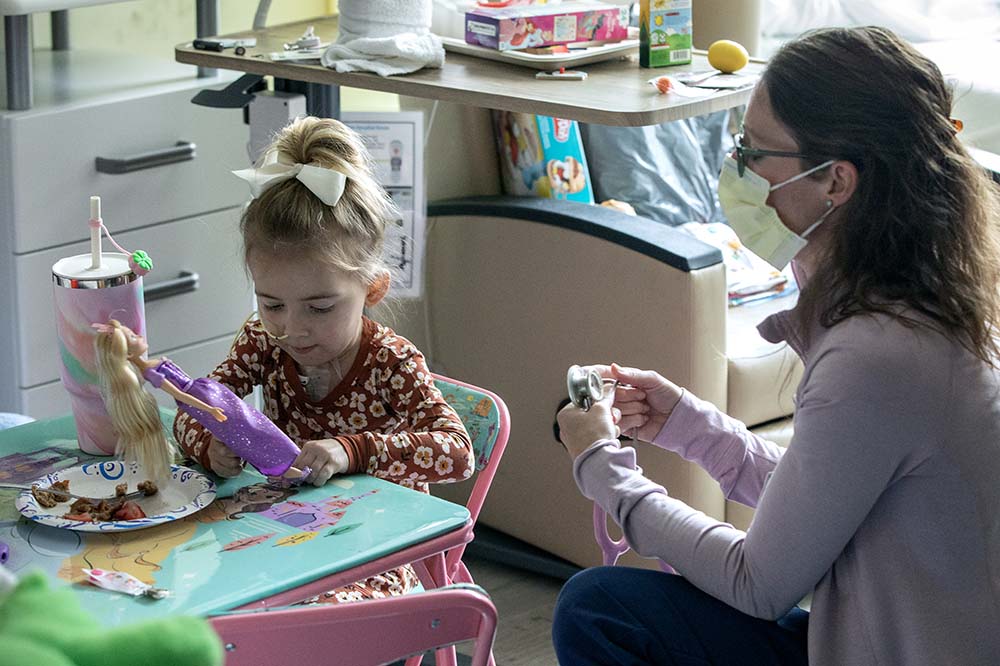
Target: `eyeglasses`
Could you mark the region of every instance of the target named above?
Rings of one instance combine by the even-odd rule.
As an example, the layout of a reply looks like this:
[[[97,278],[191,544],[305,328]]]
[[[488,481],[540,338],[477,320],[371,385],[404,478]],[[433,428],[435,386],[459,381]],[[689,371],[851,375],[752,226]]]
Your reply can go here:
[[[738,175],[742,177],[747,167],[747,161],[752,158],[769,156],[774,157],[784,157],[806,159],[816,159],[821,160],[826,158],[802,153],[782,151],[775,151],[751,148],[744,145],[744,134],[741,133],[735,136],[735,147]]]

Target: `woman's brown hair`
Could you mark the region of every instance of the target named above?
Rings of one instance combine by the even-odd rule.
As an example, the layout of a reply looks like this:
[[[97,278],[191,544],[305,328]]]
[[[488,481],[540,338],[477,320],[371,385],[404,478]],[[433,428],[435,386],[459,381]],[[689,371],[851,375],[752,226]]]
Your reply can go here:
[[[859,173],[857,189],[837,215],[826,254],[800,295],[800,320],[829,327],[858,313],[883,312],[911,326],[926,323],[963,345],[983,361],[997,366],[1000,310],[1000,206],[997,188],[959,141],[952,118],[952,92],[935,64],[889,30],[877,27],[817,29],[783,46],[771,60],[762,78],[777,118],[791,131],[802,153],[835,157],[853,162]]]

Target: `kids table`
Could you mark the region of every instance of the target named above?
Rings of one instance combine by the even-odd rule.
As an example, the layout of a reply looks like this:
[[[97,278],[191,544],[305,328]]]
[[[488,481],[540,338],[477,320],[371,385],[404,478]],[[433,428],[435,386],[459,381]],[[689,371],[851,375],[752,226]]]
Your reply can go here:
[[[40,568],[54,580],[73,586],[83,607],[109,626],[171,614],[207,615],[232,609],[256,609],[290,604],[368,576],[439,553],[472,540],[472,526],[467,508],[363,474],[343,477],[318,488],[309,485],[280,492],[265,487],[264,478],[255,472],[244,472],[241,476],[220,482],[215,503],[188,517],[148,528],[107,533],[80,532],[50,527],[22,518],[13,504],[18,491],[0,489],[0,540],[9,544],[8,568],[17,573]],[[0,431],[0,482],[27,483],[47,473],[99,459],[81,452],[77,444],[71,415]],[[83,567],[125,571],[171,593],[168,598],[154,601],[108,591],[86,584]],[[173,422],[173,412],[161,412],[167,427]]]

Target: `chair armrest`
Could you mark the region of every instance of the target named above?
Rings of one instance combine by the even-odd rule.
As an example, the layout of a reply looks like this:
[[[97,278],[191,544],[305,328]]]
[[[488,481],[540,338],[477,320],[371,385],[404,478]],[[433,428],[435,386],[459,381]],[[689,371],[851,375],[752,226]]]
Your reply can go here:
[[[593,536],[592,506],[575,487],[563,448],[553,439],[552,420],[556,404],[566,396],[566,371],[570,365],[616,362],[657,371],[724,409],[726,398],[726,283],[721,251],[668,226],[599,206],[543,199],[496,196],[438,201],[429,207],[426,258],[426,326],[432,369],[496,391],[509,406],[512,435],[478,520],[483,523],[580,566],[600,565],[602,558]],[[720,487],[695,466],[652,447],[641,447],[639,463],[649,475],[669,488],[671,494],[710,514],[723,517],[724,505]],[[456,484],[434,486],[434,494],[456,501],[462,489]],[[524,497],[530,497],[532,506],[552,508],[540,512],[525,506]]]
[[[608,207],[574,202],[531,197],[495,196],[482,196],[444,200],[429,204],[428,217],[467,215],[517,219],[560,227],[600,238],[660,261],[676,269],[688,272],[721,263],[722,256],[719,250],[667,225],[642,217],[630,215]]]

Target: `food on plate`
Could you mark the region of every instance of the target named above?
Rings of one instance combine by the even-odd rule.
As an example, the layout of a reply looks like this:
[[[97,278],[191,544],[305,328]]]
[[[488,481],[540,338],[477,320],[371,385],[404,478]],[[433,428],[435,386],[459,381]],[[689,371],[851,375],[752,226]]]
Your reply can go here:
[[[63,518],[84,522],[99,522],[136,520],[147,516],[134,501],[122,501],[117,499],[109,500],[101,500],[96,503],[87,499],[79,499],[71,506],[70,511],[63,515]]]
[[[128,493],[128,483],[122,483],[115,486],[115,497],[106,499],[78,498],[72,503],[68,512],[63,514],[62,518],[84,522],[126,521],[145,518],[146,514],[138,504],[133,501],[123,499]],[[53,483],[49,488],[43,488],[37,484],[32,485],[31,492],[41,507],[50,508],[67,501],[66,495],[60,493],[69,493],[69,480],[62,480]],[[137,489],[145,496],[150,496],[159,492],[156,483],[151,480],[145,480],[137,483]]]
[[[49,488],[45,489],[36,484],[32,484],[31,491],[37,502],[41,507],[50,508],[61,502],[67,501],[67,496],[59,492],[68,493],[69,489],[69,480],[64,480],[53,483]]]
[[[137,490],[141,491],[146,496],[150,496],[154,495],[158,492],[158,488],[155,482],[151,480],[146,480],[138,483],[137,486]]]

